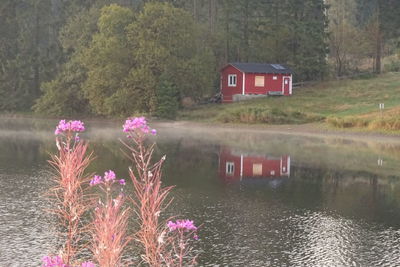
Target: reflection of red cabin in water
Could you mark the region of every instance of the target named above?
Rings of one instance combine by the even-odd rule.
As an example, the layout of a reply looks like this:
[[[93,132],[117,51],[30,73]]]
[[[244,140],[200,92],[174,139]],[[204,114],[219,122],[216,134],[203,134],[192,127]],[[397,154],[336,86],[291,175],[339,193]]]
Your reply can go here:
[[[226,180],[239,180],[253,178],[271,178],[290,177],[290,156],[273,157],[257,155],[250,155],[232,152],[230,148],[221,148],[219,163],[219,173],[220,177]]]

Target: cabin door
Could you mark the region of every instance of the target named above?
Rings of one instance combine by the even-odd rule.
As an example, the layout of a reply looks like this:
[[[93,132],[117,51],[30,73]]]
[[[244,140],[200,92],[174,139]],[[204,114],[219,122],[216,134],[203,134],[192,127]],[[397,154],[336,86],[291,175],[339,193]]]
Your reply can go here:
[[[285,95],[289,95],[291,94],[290,90],[291,78],[289,77],[283,77],[283,94]]]

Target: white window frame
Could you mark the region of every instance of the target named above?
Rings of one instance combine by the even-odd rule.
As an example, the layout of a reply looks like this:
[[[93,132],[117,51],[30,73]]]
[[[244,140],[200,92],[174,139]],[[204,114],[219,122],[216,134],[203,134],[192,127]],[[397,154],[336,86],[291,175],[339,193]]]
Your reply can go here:
[[[233,175],[235,170],[235,166],[234,162],[226,162],[226,174],[229,175]]]
[[[237,85],[237,75],[235,74],[229,74],[228,77],[228,86],[231,87],[236,87]]]
[[[278,77],[277,76],[273,76],[273,80],[278,80]]]

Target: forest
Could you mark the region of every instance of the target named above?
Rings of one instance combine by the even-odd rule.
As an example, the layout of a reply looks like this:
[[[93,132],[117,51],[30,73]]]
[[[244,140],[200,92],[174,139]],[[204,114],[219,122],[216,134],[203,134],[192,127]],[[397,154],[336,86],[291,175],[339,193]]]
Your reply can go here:
[[[1,0],[0,5],[0,112],[34,112],[40,114],[56,116],[88,115],[109,117],[142,114],[165,118],[174,118],[178,110],[188,101],[197,103],[212,96],[219,91],[219,69],[229,62],[262,62],[288,64],[294,71],[294,81],[306,81],[330,79],[362,73],[380,73],[384,71],[400,71],[400,1],[396,0],[167,0],[161,1],[135,0]]]

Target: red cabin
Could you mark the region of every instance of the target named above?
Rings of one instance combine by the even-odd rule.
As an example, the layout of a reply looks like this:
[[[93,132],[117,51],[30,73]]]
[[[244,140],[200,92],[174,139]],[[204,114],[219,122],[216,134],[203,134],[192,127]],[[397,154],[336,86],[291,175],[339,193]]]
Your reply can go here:
[[[250,63],[230,63],[221,69],[220,85],[222,97],[222,102],[225,103],[236,101],[247,96],[262,95],[292,95],[292,71],[284,65],[278,64]]]
[[[276,157],[261,155],[248,155],[241,153],[236,153],[228,148],[221,148],[219,162],[219,176],[226,181],[242,180],[244,179],[281,178],[290,176],[290,156],[285,155],[285,156]]]

